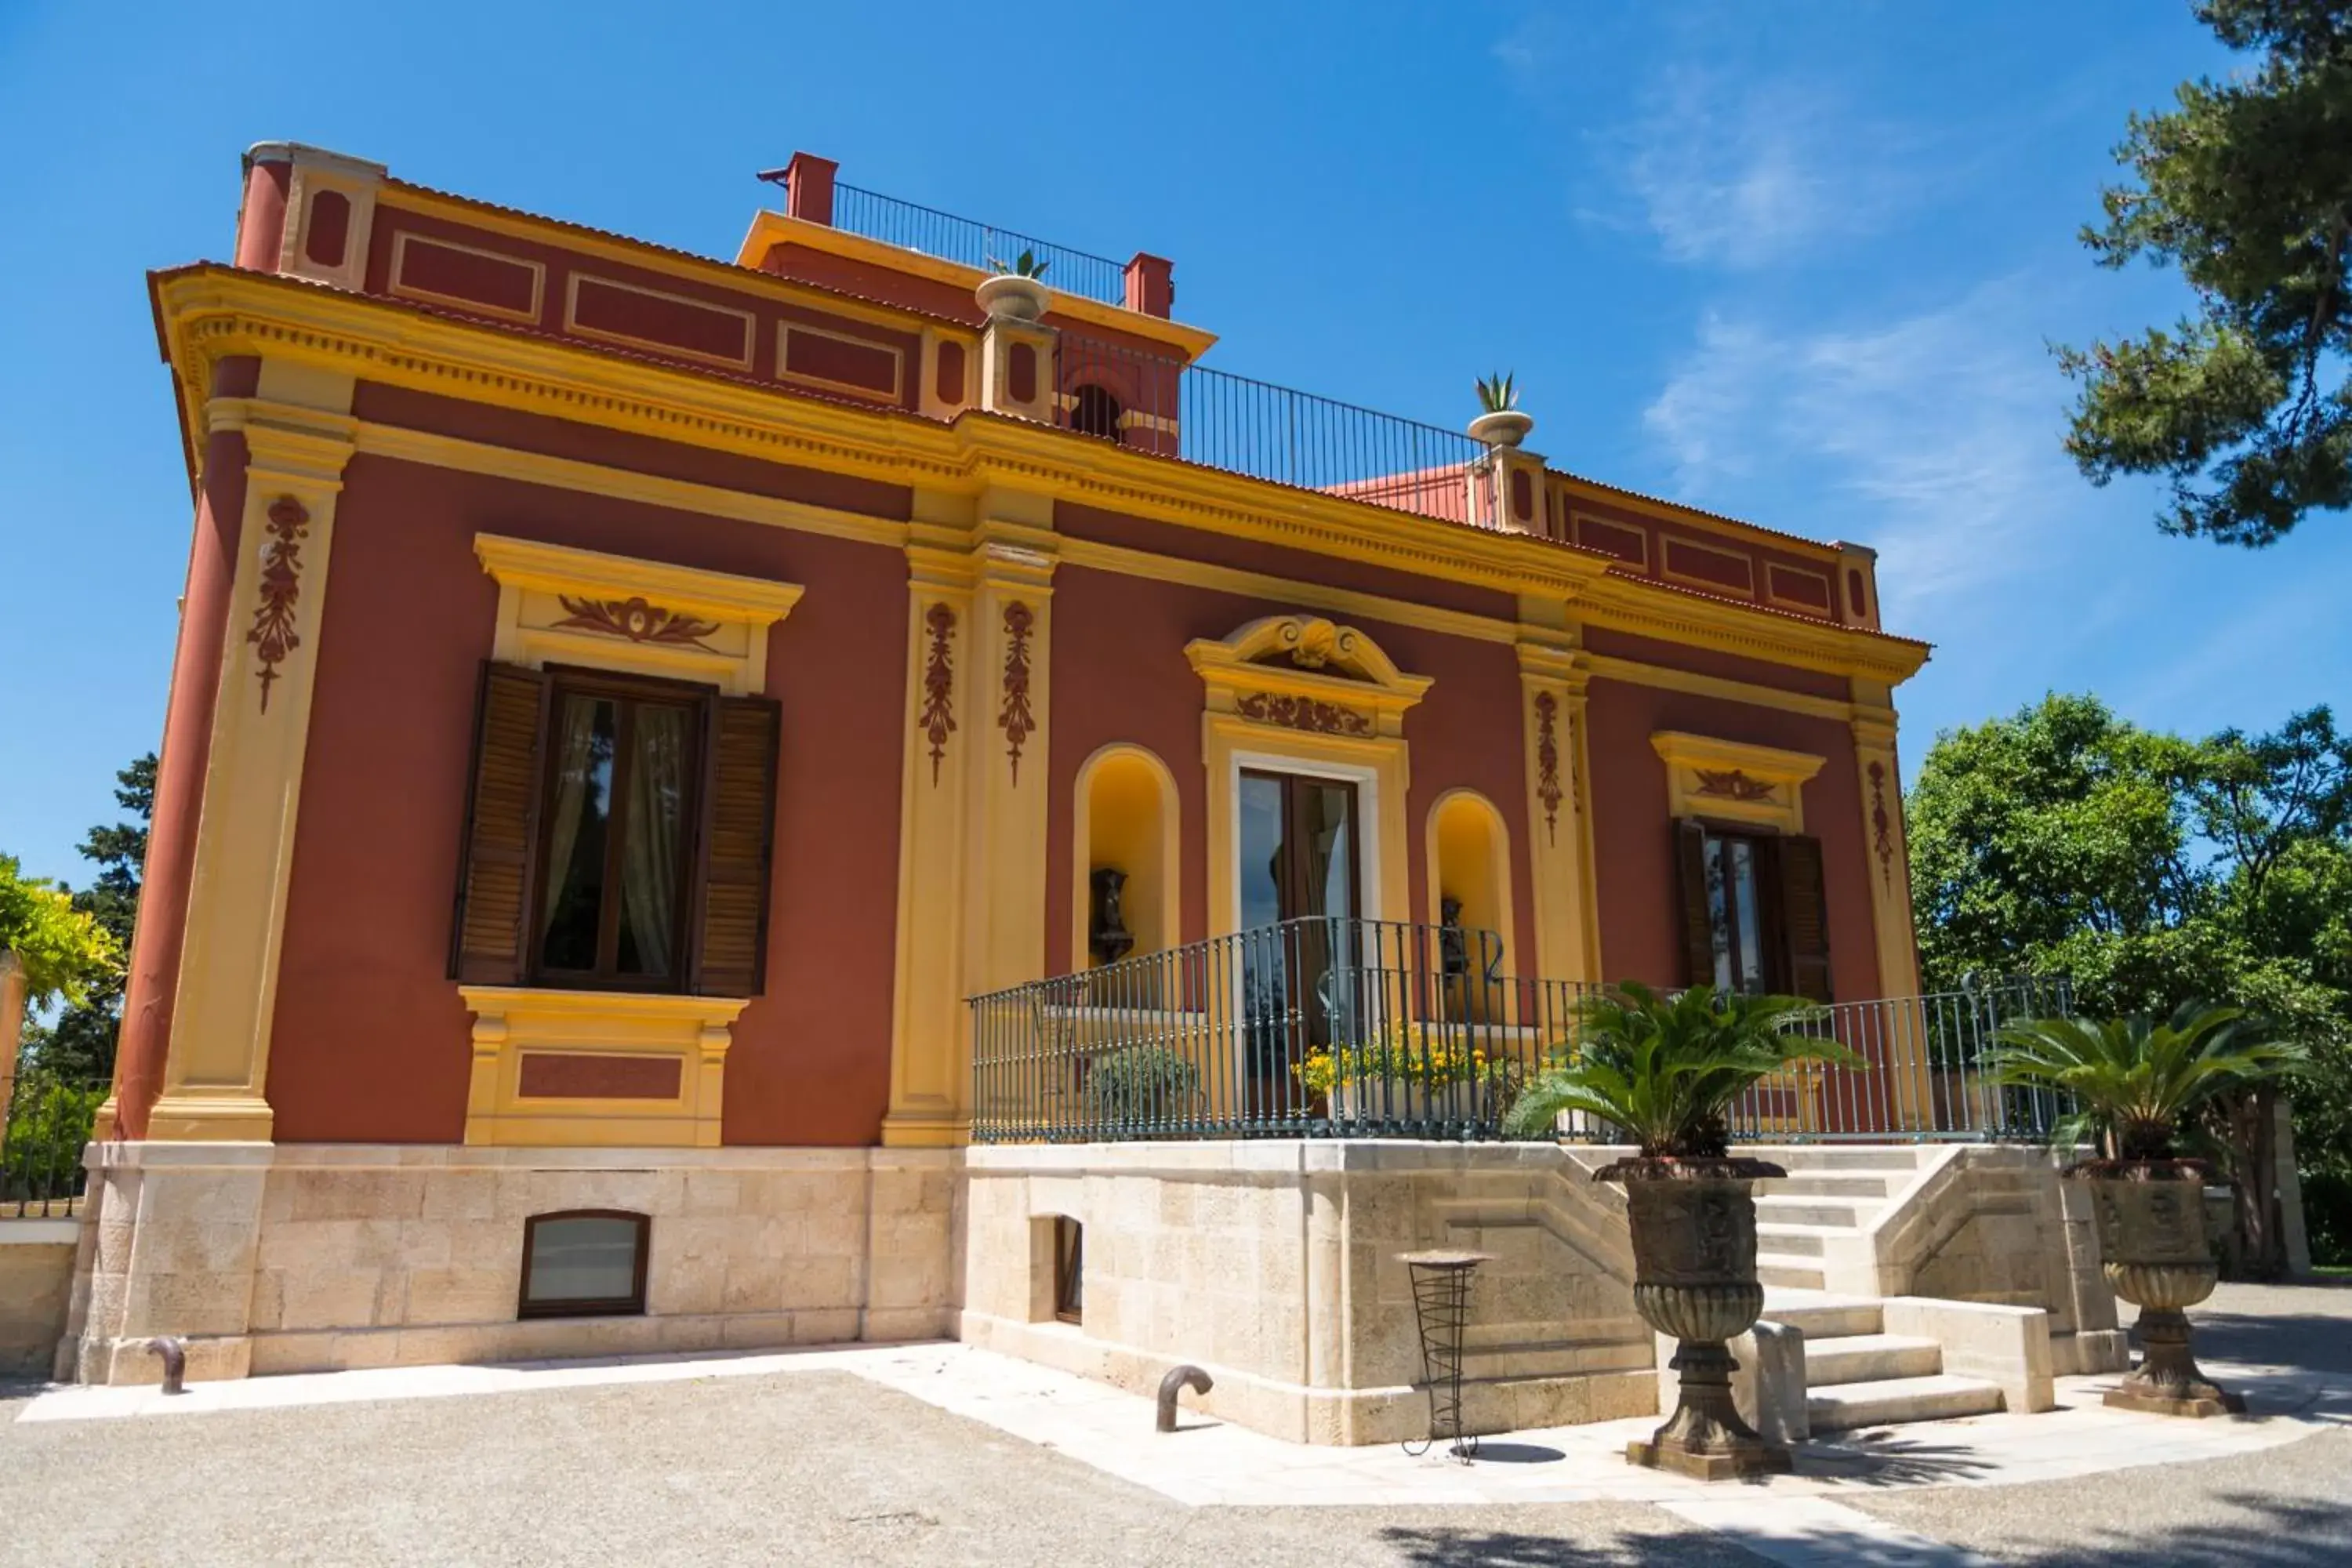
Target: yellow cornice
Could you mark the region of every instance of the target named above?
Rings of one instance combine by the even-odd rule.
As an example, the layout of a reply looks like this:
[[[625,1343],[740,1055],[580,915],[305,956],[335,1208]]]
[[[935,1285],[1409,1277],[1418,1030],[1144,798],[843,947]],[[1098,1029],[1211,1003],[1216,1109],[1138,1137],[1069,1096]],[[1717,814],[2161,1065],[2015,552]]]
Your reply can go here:
[[[970,412],[950,425],[901,413],[843,405],[717,374],[690,372],[583,344],[430,315],[411,307],[209,264],[156,276],[153,291],[162,336],[181,384],[189,429],[204,431],[213,368],[222,358],[256,355],[312,365],[370,381],[782,463],[808,466],[956,495],[976,496],[992,484],[1229,536],[1566,605],[1571,616],[1603,626],[1776,663],[1895,684],[1914,674],[1929,652],[1924,644],[1720,601],[1612,574],[1605,558],[1526,535],[1467,527],[1109,446],[1017,419]],[[840,514],[839,531],[904,541],[908,524],[880,518],[860,526]],[[1108,561],[1114,548],[1067,542],[1065,559]],[[401,446],[389,426],[367,426],[362,450]],[[1423,608],[1415,625],[1456,615]],[[1171,575],[1198,563],[1167,557]]]
[[[982,269],[894,246],[832,226],[763,210],[757,213],[735,261],[739,268],[758,271],[771,247],[790,243],[855,261],[952,285],[969,293],[990,274]],[[1164,344],[1181,352],[1187,360],[1196,359],[1217,341],[1216,334],[1181,323],[1099,302],[1051,287],[1050,313],[1064,321],[1081,322]]]

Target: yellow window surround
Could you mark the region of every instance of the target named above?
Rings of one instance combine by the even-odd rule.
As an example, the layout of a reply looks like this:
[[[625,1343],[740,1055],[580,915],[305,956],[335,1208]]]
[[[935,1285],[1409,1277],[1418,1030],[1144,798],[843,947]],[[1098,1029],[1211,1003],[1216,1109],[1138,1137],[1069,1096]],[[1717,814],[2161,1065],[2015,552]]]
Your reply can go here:
[[[458,990],[475,1017],[465,1142],[470,1145],[615,1147],[718,1147],[720,1142],[725,1060],[733,1021],[749,1003],[746,998],[468,985]]]
[[[768,629],[789,613],[804,591],[798,585],[486,533],[476,535],[476,552],[500,589],[493,656],[500,661],[535,667],[558,662],[711,683],[730,696],[759,695],[765,686]]]
[[[1754,824],[1797,835],[1804,829],[1802,785],[1816,774],[1825,761],[1820,756],[1676,731],[1658,731],[1652,736],[1652,746],[1666,765],[1671,815]]]

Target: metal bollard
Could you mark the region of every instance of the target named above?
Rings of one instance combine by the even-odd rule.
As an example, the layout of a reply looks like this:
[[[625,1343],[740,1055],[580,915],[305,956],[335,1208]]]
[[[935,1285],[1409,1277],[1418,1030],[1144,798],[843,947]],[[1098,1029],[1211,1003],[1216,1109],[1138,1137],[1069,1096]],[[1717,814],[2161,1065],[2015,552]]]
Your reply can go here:
[[[163,1365],[162,1393],[167,1395],[184,1394],[185,1349],[184,1342],[178,1337],[166,1335],[150,1339],[146,1348],[162,1358]]]
[[[1172,1368],[1163,1378],[1159,1388],[1157,1409],[1157,1431],[1170,1434],[1176,1430],[1177,1401],[1181,1390],[1188,1386],[1197,1394],[1206,1394],[1213,1386],[1211,1377],[1198,1366],[1184,1364]]]

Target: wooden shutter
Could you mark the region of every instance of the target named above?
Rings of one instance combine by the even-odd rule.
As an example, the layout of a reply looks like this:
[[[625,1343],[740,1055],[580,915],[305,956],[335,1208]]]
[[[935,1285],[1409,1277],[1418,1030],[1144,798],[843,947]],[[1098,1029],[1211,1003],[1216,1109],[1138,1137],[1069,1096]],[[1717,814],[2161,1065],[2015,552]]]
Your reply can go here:
[[[1685,958],[1685,985],[1712,987],[1715,983],[1715,949],[1706,862],[1706,829],[1697,820],[1683,818],[1675,823],[1675,860],[1679,890],[1679,910]]]
[[[1821,1004],[1833,1001],[1821,846],[1817,837],[1791,835],[1780,837],[1775,844],[1776,879],[1779,885],[1780,924],[1788,991],[1792,994]]]
[[[775,701],[751,698],[714,698],[709,725],[709,747],[697,895],[694,990],[702,994],[745,996],[758,994],[763,987],[765,944],[780,710]]]
[[[542,672],[485,660],[478,690],[471,781],[463,837],[450,973],[460,983],[507,985],[522,984],[528,971],[527,929],[537,839],[547,680]]]

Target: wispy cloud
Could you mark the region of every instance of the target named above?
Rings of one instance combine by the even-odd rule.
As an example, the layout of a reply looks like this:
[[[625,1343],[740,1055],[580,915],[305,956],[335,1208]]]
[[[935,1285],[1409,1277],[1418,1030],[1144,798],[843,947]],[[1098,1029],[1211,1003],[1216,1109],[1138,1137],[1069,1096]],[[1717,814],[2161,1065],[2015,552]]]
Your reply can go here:
[[[1840,533],[1882,548],[1890,610],[1898,613],[1921,598],[1977,585],[2024,565],[2032,532],[2059,526],[2060,515],[2084,492],[2055,444],[2060,385],[2031,325],[2021,279],[1985,284],[1951,304],[1874,326],[1788,331],[1711,311],[1643,417],[1687,498],[1748,515],[1768,496],[1785,525],[1807,533]]]
[[[1631,123],[1602,139],[1624,186],[1667,257],[1679,262],[1748,270],[1780,263],[1879,228],[1903,199],[1906,182],[1897,173],[1902,141],[1886,127],[1859,123],[1822,90],[1786,81],[1748,82],[1696,66],[1680,65],[1664,71],[1643,97],[1641,112]]]

